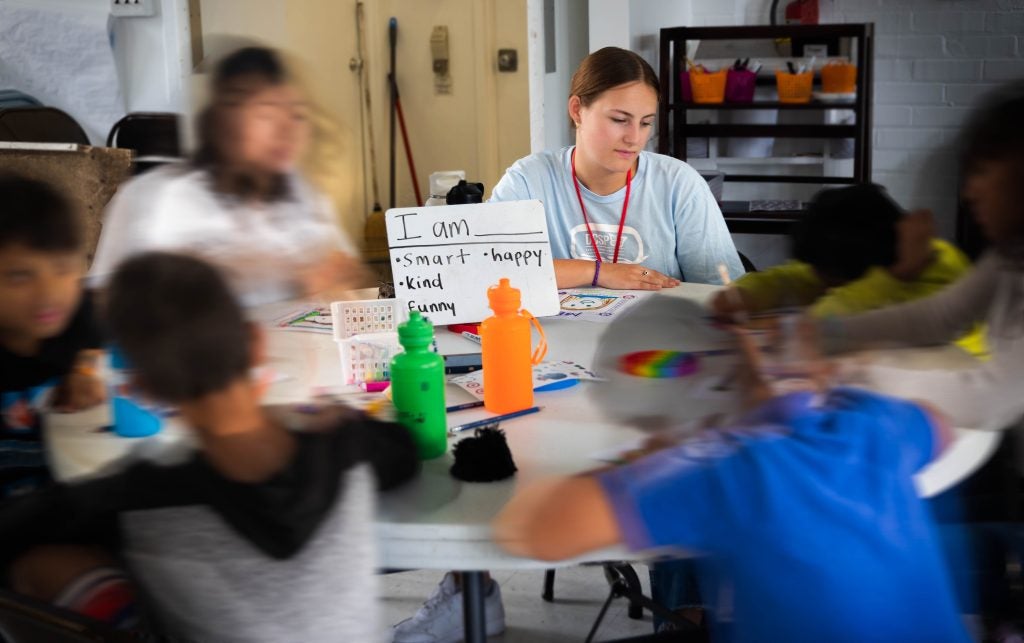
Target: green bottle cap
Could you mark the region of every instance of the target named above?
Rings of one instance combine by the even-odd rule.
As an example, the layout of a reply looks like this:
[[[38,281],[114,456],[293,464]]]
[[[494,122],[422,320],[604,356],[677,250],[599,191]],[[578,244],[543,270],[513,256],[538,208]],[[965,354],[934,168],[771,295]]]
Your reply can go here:
[[[434,337],[433,324],[418,311],[415,310],[410,312],[409,319],[398,326],[399,341],[405,350],[421,348],[425,348],[431,345]]]

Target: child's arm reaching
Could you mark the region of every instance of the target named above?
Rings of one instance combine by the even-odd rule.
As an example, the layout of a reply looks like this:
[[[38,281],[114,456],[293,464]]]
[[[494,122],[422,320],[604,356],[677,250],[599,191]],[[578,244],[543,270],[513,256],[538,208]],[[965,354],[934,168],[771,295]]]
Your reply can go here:
[[[825,345],[832,351],[855,350],[876,343],[894,343],[906,345],[937,345],[950,342],[984,318],[993,299],[1000,271],[999,260],[994,254],[990,254],[981,259],[974,269],[959,280],[935,295],[903,304],[848,317],[828,318],[819,323]]]
[[[557,560],[569,558],[619,543],[622,539],[612,506],[597,480],[590,476],[579,476],[534,482],[516,495],[503,509],[494,522],[495,539],[506,549],[516,555],[544,560]]]
[[[60,412],[71,412],[80,411],[97,405],[106,400],[106,387],[99,373],[99,363],[103,353],[96,349],[81,350],[76,357],[71,370],[62,380],[57,388],[54,406]]]
[[[776,308],[808,305],[826,293],[825,285],[808,264],[792,261],[785,264],[762,271],[745,274],[730,286],[715,294],[709,302],[712,313],[721,318],[730,318],[737,312],[755,313]]]
[[[934,405],[922,400],[912,400],[923,412],[932,428],[932,432],[934,444],[932,459],[937,459],[952,443],[955,438],[953,427],[949,417]]]
[[[24,552],[40,544],[73,544],[115,546],[117,537],[117,516],[124,511],[166,506],[194,504],[201,500],[201,492],[189,480],[194,480],[195,460],[171,467],[159,466],[149,462],[137,463],[121,471],[82,482],[59,483],[26,495],[10,498],[0,504],[0,532],[4,546],[0,550],[0,570]]]
[[[420,470],[420,462],[412,436],[406,428],[397,424],[375,421],[360,414],[355,420],[350,422],[342,429],[348,441],[348,447],[351,451],[350,457],[369,463],[374,470],[379,490],[384,491],[397,487],[414,477]]]
[[[796,354],[788,357],[796,361],[782,363],[778,376],[768,376],[765,362],[765,357],[748,332],[742,328],[734,328],[733,333],[737,341],[741,361],[737,366],[743,394],[743,406],[748,409],[754,408],[781,394],[802,390],[821,392],[827,390],[835,369],[834,363],[824,359],[816,348],[816,342],[803,338],[809,333],[813,332],[814,326],[806,317],[800,317],[788,331],[794,337],[777,337],[776,342],[782,341],[794,343]]]

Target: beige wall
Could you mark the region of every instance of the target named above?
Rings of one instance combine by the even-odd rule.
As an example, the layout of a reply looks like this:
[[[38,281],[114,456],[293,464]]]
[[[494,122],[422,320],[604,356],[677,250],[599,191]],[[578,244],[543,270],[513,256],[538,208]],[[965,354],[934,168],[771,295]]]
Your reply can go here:
[[[381,205],[388,207],[388,18],[394,16],[398,21],[397,77],[421,190],[425,199],[428,193],[427,175],[436,170],[465,169],[468,178],[483,181],[490,190],[510,163],[529,152],[529,126],[527,72],[526,0],[369,0],[365,1],[368,61]],[[371,201],[368,175],[364,173],[360,131],[360,94],[358,76],[349,69],[349,60],[357,55],[354,0],[201,0],[201,19],[207,55],[216,53],[218,33],[250,37],[287,50],[298,62],[316,100],[334,125],[320,141],[321,153],[308,168],[311,175],[334,199],[342,225],[355,240],[362,241],[363,221]],[[448,25],[453,89],[451,95],[435,95],[429,41],[434,25]],[[416,205],[400,137],[396,130],[396,206]],[[519,49],[519,70],[514,73],[497,73],[496,49],[505,47]]]
[[[465,169],[468,179],[483,181],[489,191],[512,162],[529,153],[529,114],[527,80],[526,0],[379,0],[368,4],[368,40],[377,138],[379,175],[383,205],[387,207],[388,94],[387,89],[388,51],[387,22],[392,15],[398,20],[397,79],[423,196],[427,197],[429,173],[440,170]],[[429,41],[434,25],[448,26],[452,94],[435,94]],[[396,203],[401,206],[412,205],[415,201],[399,133],[396,148]],[[519,53],[519,70],[514,73],[498,73],[495,60],[498,48],[516,48]]]
[[[497,49],[510,48],[518,50],[519,60],[517,73],[496,73],[497,124],[499,133],[497,140],[497,176],[486,184],[489,191],[508,166],[518,159],[530,153],[530,112],[528,78],[529,62],[528,55],[527,0],[504,1],[498,0],[493,4],[495,13],[492,23],[495,27],[493,51],[491,55],[491,65],[495,70]]]

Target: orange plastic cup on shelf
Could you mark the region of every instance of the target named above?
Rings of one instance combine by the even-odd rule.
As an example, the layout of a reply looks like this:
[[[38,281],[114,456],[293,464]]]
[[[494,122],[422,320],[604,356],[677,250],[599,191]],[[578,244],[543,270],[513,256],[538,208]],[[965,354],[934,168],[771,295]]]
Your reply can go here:
[[[838,60],[834,60],[828,62],[821,70],[822,91],[825,93],[848,94],[856,92],[856,87],[857,67],[847,62]]]
[[[704,104],[724,103],[727,74],[727,70],[723,69],[717,72],[709,73],[698,73],[693,71],[689,73],[693,102]]]
[[[807,71],[803,73],[792,74],[781,71],[776,71],[777,88],[780,103],[809,103],[812,96],[813,71]]]

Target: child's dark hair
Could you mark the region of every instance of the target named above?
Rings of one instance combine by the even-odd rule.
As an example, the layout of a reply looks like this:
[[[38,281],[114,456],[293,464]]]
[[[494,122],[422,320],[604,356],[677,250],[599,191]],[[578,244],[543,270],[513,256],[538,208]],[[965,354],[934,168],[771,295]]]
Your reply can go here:
[[[130,258],[120,265],[112,277],[107,294],[106,318],[111,338],[123,353],[146,393],[159,400],[172,403],[186,402],[220,390],[247,373],[250,365],[250,330],[241,308],[221,274],[212,266],[196,258],[160,252],[148,252]]]
[[[276,52],[269,48],[256,46],[238,49],[220,61],[214,73],[212,89],[221,99],[233,92],[245,91],[237,85],[248,78],[257,79],[270,85],[283,84],[290,80],[285,66]]]
[[[828,278],[846,282],[854,280],[864,275],[873,266],[890,266],[898,260],[898,242],[897,223],[905,213],[883,188],[872,183],[824,190],[815,195],[804,218],[796,224],[791,236],[793,258],[811,265],[818,273]]]
[[[193,158],[194,165],[209,170],[214,178],[214,187],[220,192],[244,198],[252,195],[256,187],[249,177],[243,174],[229,174],[224,171],[226,160],[223,150],[231,133],[226,124],[233,116],[228,113],[229,108],[236,106],[255,92],[267,87],[287,84],[293,80],[280,56],[274,50],[263,47],[245,47],[230,54],[220,61],[215,70],[212,78],[210,103],[197,117],[198,148]],[[273,200],[289,197],[288,185],[284,177],[277,177],[267,196]]]
[[[587,107],[606,91],[618,86],[635,82],[641,82],[651,88],[657,97],[660,92],[660,80],[650,64],[639,55],[634,52],[616,47],[605,47],[590,54],[580,63],[571,80],[569,96],[578,96],[582,106]]]
[[[967,169],[975,162],[986,160],[1013,160],[1024,163],[1024,94],[1024,80],[1010,83],[993,90],[984,97],[968,119],[961,137],[961,147],[962,161]]]
[[[84,236],[81,222],[77,212],[68,199],[58,190],[45,182],[5,172],[0,174],[0,248],[16,243],[41,252],[78,252],[84,248]]]

